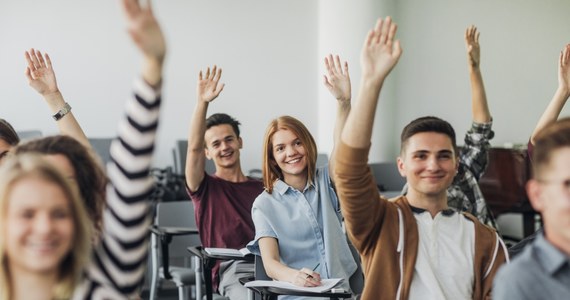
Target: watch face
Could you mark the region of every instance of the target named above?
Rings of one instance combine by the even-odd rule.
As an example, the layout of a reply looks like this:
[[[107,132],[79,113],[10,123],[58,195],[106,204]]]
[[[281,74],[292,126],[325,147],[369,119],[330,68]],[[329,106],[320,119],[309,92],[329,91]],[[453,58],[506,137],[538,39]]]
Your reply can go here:
[[[71,106],[66,102],[62,108],[57,113],[53,115],[53,118],[57,121],[59,120],[68,113],[70,112],[71,108]]]

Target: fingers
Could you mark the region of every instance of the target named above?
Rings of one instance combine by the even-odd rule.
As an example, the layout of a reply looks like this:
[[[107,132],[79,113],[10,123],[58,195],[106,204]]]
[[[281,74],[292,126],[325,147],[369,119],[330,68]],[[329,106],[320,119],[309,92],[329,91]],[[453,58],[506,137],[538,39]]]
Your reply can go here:
[[[298,273],[296,282],[299,282],[299,285],[308,287],[319,286],[321,285],[321,281],[320,274],[310,270],[306,268],[302,268]]]
[[[142,11],[141,10],[138,0],[122,0],[123,8],[127,17],[127,18],[132,19],[138,14]]]
[[[382,30],[384,21],[380,18],[379,18],[374,29],[374,38],[372,42],[375,43],[379,43],[380,41],[380,37]]]
[[[381,32],[379,39],[379,43],[384,44],[386,43],[389,31],[390,31],[392,26],[391,21],[391,17],[389,16],[385,19],[384,24],[381,29],[382,29]]]
[[[36,50],[36,56],[39,62],[41,68],[42,67],[46,67],[46,64],[44,59],[40,51],[38,50]]]
[[[473,25],[471,25],[466,29],[465,36],[465,40],[469,43],[479,43],[479,40],[480,32],[478,32],[477,27]]]
[[[204,74],[202,70],[199,73],[199,79],[200,81],[205,80],[214,81],[216,84],[221,78],[222,72],[222,68],[218,68],[215,64],[211,70],[210,67],[207,68],[205,74]]]
[[[342,70],[340,59],[339,55],[336,55],[335,58],[335,69],[338,73],[342,74],[343,73]]]
[[[47,63],[47,67],[50,69],[52,69],[52,65],[51,60],[48,54],[46,52],[45,54],[45,58]]]
[[[323,75],[323,81],[324,85],[330,89],[331,87],[332,89],[332,85],[329,80],[327,76],[325,75]]]
[[[219,70],[216,75],[214,79],[217,83],[220,79],[222,74],[222,68],[219,68]]]
[[[346,61],[345,63],[345,67],[343,71],[343,69],[339,55],[335,55],[333,59],[333,54],[329,54],[325,59],[325,65],[328,74],[331,78],[336,75],[347,75],[347,73],[348,67]]]
[[[30,82],[34,80],[34,78],[32,76],[31,71],[29,67],[26,67],[26,69],[25,74],[28,79]]]
[[[210,76],[210,68],[208,67],[205,75],[205,79],[208,79]]]
[[[225,87],[225,84],[220,84],[222,85],[219,85],[215,92],[216,95],[218,95],[222,92],[224,87]]]
[[[27,61],[28,65],[28,69],[34,70],[36,69],[33,63],[30,53],[27,50],[25,53],[25,57]]]
[[[393,23],[391,23],[390,26],[388,33],[388,35],[386,43],[390,48],[392,47],[392,43],[397,30],[397,24]]]
[[[327,72],[332,78],[333,73],[332,66],[331,68],[332,60],[332,56],[330,53],[329,56],[325,56],[325,66],[327,70]]]
[[[399,58],[401,55],[403,51],[399,40],[396,40],[394,43],[394,48],[393,46],[394,51],[394,55]]]
[[[385,44],[390,47],[393,44],[395,35],[397,31],[397,24],[392,22],[390,15],[383,20],[380,18],[378,19],[374,29],[368,33],[365,44],[366,46],[370,46],[374,44],[378,44],[383,45]]]
[[[564,47],[564,49],[560,52],[559,59],[559,65],[561,68],[566,66],[570,61],[570,44],[569,44]]]

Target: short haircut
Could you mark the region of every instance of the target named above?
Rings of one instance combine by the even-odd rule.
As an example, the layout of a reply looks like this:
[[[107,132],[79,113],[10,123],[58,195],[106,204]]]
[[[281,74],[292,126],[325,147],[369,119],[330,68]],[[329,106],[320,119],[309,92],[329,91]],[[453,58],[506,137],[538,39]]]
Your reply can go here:
[[[282,116],[271,121],[266,130],[264,141],[264,149],[262,167],[263,181],[265,189],[268,193],[272,193],[274,183],[278,179],[283,179],[283,174],[276,161],[273,154],[273,146],[272,139],[275,133],[280,130],[289,130],[299,138],[306,151],[308,182],[313,183],[316,169],[317,149],[316,143],[312,135],[303,123],[295,118],[290,116]]]
[[[107,181],[105,173],[101,166],[95,159],[95,152],[91,152],[79,142],[70,136],[61,135],[57,135],[31,140],[20,145],[15,148],[16,156],[25,153],[37,153],[47,155],[55,155],[59,154],[65,156],[71,164],[74,170],[77,184],[82,197],[97,234],[99,234],[102,226],[102,218],[103,210],[106,204],[106,193],[105,189]]]
[[[570,118],[567,117],[547,126],[536,134],[534,149],[532,153],[533,177],[540,177],[545,167],[549,165],[553,152],[564,147],[570,147]]]
[[[403,154],[407,145],[408,140],[414,135],[419,133],[428,132],[432,132],[444,134],[450,138],[455,153],[457,153],[456,138],[455,132],[452,126],[446,121],[436,117],[430,116],[424,116],[426,117],[421,117],[414,120],[404,127],[401,134],[401,146],[400,153]]]
[[[212,115],[206,119],[206,130],[214,126],[227,124],[233,127],[234,132],[239,139],[240,136],[240,132],[239,125],[241,125],[241,123],[232,117],[227,114],[223,113],[217,113]]]
[[[77,189],[71,187],[67,179],[53,166],[36,154],[28,154],[11,156],[0,169],[0,232],[6,232],[7,226],[13,225],[6,222],[6,217],[11,191],[18,182],[27,178],[36,178],[56,185],[61,189],[69,204],[73,225],[74,233],[70,251],[59,264],[59,277],[51,298],[56,299],[69,299],[77,285],[80,281],[91,256],[91,243],[92,229],[84,206],[77,193]],[[5,243],[5,236],[0,236],[0,299],[10,299],[14,297],[10,282],[13,278],[10,273]]]
[[[20,139],[13,127],[12,127],[10,123],[5,120],[0,118],[0,139],[4,140],[9,145],[13,146],[17,145],[20,141]]]

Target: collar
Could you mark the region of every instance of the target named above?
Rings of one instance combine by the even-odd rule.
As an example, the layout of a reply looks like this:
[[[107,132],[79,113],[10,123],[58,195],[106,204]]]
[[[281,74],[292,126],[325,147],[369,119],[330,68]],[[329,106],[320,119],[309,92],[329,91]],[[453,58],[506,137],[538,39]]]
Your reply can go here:
[[[420,208],[410,205],[412,212],[416,214],[421,214],[428,211],[426,209]],[[450,208],[440,211],[443,216],[452,216],[456,211]]]
[[[566,255],[549,242],[545,237],[545,232],[541,232],[543,233],[539,234],[533,244],[533,249],[537,253],[536,257],[539,263],[544,267],[545,271],[552,275],[565,266],[570,267],[570,257]]]
[[[274,186],[274,190],[278,192],[281,195],[285,194],[289,189],[292,190],[294,190],[294,188],[289,185],[282,180],[280,179],[279,179],[275,182]],[[305,193],[304,192],[311,187],[317,188],[316,187],[315,185],[316,184],[307,182],[306,186],[305,187],[301,192]]]

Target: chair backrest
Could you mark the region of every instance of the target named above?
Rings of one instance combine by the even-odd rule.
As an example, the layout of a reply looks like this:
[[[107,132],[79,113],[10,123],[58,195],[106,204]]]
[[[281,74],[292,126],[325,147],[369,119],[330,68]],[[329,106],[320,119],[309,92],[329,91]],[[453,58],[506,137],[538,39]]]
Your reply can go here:
[[[159,202],[156,207],[156,211],[155,224],[159,226],[184,227],[196,227],[194,212],[194,207],[192,202],[188,200],[182,200],[184,201]],[[187,247],[192,246],[199,246],[201,243],[198,235],[174,236],[169,247],[170,262],[178,265],[182,264],[180,262],[189,257]]]
[[[110,146],[113,139],[114,138],[90,138],[88,139],[92,147],[99,156],[101,159],[104,165],[106,165],[110,160]]]
[[[327,164],[328,164],[328,155],[325,153],[318,153],[317,155],[316,166],[319,167],[323,166]]]
[[[380,162],[378,163],[371,163],[369,164],[377,185],[381,191],[401,191],[404,186],[406,181],[400,174],[398,170],[396,162]]]
[[[255,280],[272,280],[267,274],[265,270],[261,256],[257,255],[255,255],[254,264],[255,268],[254,270],[254,274]]]
[[[359,295],[362,293],[364,286],[364,276],[361,259],[360,255],[357,250],[347,237],[347,239],[351,253],[353,256],[357,265],[357,269],[355,273],[349,278],[349,284],[354,295]]]
[[[187,140],[177,140],[176,145],[173,151],[174,164],[175,168],[175,172],[179,174],[185,174],[185,169],[187,152],[188,144]],[[215,165],[212,160],[206,159],[205,164],[205,170],[207,174],[215,174]]]
[[[22,131],[17,131],[18,137],[19,137],[21,141],[29,140],[35,138],[42,137],[42,132],[39,130],[26,130]]]

